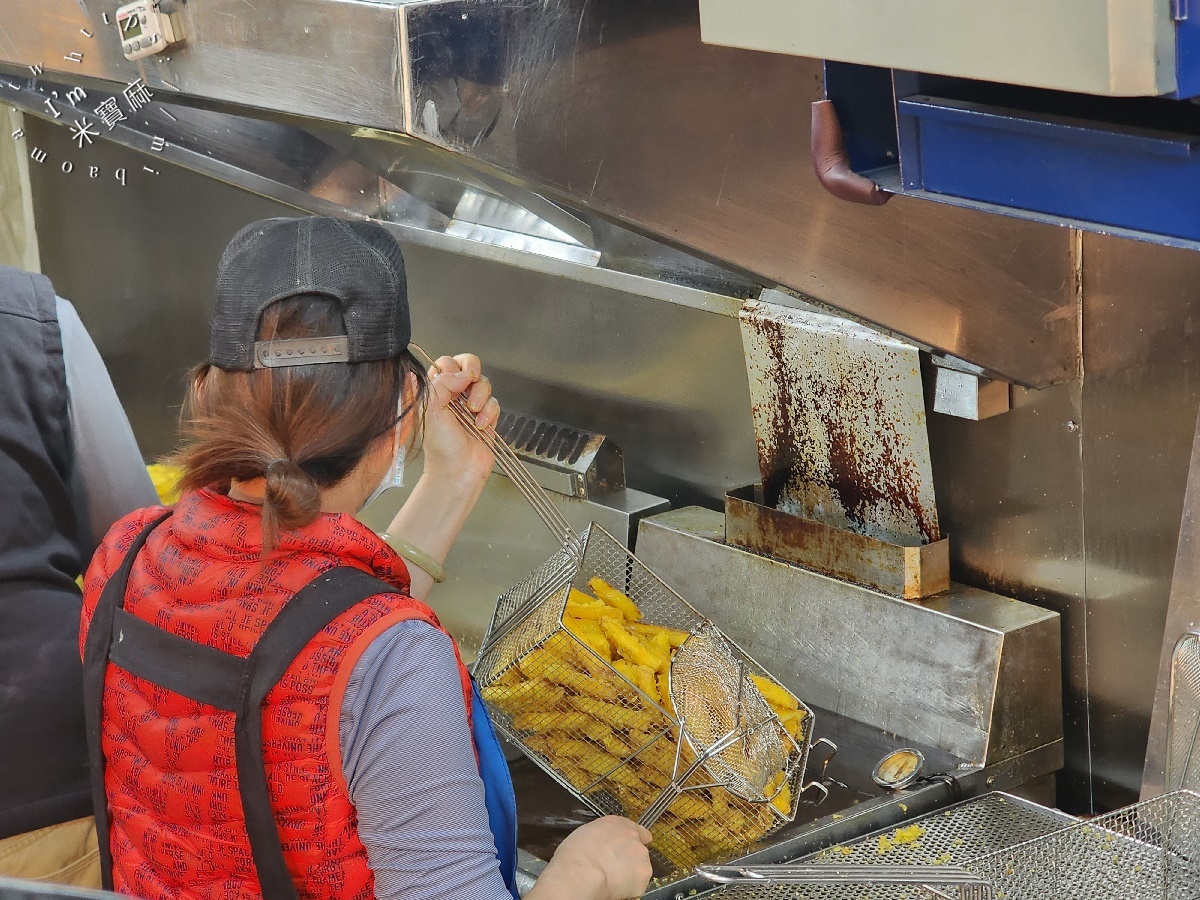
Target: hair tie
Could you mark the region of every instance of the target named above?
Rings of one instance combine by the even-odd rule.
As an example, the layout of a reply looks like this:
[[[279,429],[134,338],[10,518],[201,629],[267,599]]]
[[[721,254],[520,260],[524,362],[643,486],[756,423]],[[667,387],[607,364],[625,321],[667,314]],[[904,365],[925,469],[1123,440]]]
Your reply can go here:
[[[269,476],[274,468],[290,463],[285,459],[275,459],[270,461],[269,461],[265,469],[265,474]]]

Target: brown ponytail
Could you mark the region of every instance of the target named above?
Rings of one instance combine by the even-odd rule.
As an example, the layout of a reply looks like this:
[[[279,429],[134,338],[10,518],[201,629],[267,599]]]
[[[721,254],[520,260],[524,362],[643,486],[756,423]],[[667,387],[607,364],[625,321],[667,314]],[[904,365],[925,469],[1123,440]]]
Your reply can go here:
[[[310,525],[320,513],[321,492],[345,479],[378,440],[392,435],[402,386],[410,373],[416,376],[418,391],[403,412],[404,417],[423,405],[427,389],[425,371],[408,351],[396,358],[362,363],[331,363],[297,367],[257,369],[249,372],[227,371],[204,364],[194,372],[181,415],[182,446],[174,460],[185,471],[181,484],[184,491],[212,487],[225,491],[232,480],[266,479],[263,509],[263,553],[269,552],[282,533]],[[337,302],[319,295],[302,295],[277,302],[264,311],[258,334],[261,340],[319,337],[346,334]]]

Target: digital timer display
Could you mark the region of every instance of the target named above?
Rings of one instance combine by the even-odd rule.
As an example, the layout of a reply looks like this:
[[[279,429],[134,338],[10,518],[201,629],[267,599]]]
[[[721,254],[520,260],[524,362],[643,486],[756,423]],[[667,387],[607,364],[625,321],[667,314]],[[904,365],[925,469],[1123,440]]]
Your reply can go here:
[[[120,27],[123,40],[128,40],[140,37],[143,32],[138,16],[135,14],[122,21]]]

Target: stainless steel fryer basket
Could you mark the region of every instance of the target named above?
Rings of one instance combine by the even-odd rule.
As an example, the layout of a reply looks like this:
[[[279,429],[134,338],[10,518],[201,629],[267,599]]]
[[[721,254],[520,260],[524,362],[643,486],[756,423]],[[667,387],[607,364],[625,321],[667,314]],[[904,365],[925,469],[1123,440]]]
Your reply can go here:
[[[612,536],[594,523],[582,536],[581,549],[566,547],[500,598],[474,672],[498,728],[556,780],[598,813],[640,817],[695,757],[680,742],[679,720],[663,699],[668,693],[633,681],[563,623],[572,590],[588,591],[591,578],[599,578],[623,593],[641,609],[643,622],[691,635],[707,621]],[[780,774],[786,777],[771,802],[754,802],[728,789],[702,765],[682,784],[684,790],[651,828],[656,838],[653,848],[673,869],[684,869],[745,847],[790,821],[795,814],[812,743],[813,713],[792,695],[802,715],[794,733],[787,735],[788,760]],[[768,673],[733,642],[728,642],[748,673],[769,678]]]

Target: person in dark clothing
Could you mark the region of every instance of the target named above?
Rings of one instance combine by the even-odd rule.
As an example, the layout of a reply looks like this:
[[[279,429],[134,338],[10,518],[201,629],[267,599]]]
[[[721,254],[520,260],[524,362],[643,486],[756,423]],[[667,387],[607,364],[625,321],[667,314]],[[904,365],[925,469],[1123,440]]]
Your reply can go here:
[[[154,488],[102,360],[73,307],[57,296],[48,278],[0,265],[0,735],[0,875],[86,886],[101,885],[91,804],[82,694],[82,672],[77,646],[82,594],[76,583],[97,543],[113,522],[131,510],[155,501]]]

